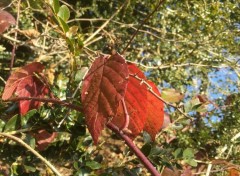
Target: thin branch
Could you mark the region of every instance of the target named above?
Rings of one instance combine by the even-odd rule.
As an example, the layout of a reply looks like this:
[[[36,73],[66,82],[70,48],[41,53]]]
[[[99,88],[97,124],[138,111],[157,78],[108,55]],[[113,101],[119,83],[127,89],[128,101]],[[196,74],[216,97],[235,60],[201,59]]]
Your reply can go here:
[[[43,162],[58,176],[62,176],[60,172],[59,174],[59,171],[47,160],[39,154],[39,153],[26,143],[24,141],[17,137],[7,133],[4,133],[0,132],[0,136],[3,136],[8,138],[14,141],[15,141],[20,144],[31,152]]]
[[[190,66],[203,67],[218,68],[225,68],[230,66],[227,65],[219,65],[221,66],[211,65],[201,64],[195,63],[191,63],[175,64],[166,65],[154,66],[148,66],[141,63],[139,63],[132,61],[128,60],[127,62],[136,64],[137,65],[143,67],[147,69],[165,69],[175,67],[186,67]]]
[[[120,131],[118,127],[113,124],[114,123],[109,122],[107,125],[107,127],[117,134],[120,135],[120,136],[125,142],[128,146],[140,160],[143,164],[153,176],[161,176],[161,175],[152,164],[147,158],[141,151],[140,149],[136,147],[136,146],[133,142],[128,136],[123,133],[123,131]]]
[[[76,95],[78,91],[79,91],[82,84],[83,80],[87,74],[88,70],[87,70],[84,75],[82,79],[79,83],[77,88],[75,90],[71,97],[71,99],[75,98]],[[57,127],[60,128],[65,119],[68,117],[70,110],[69,108],[68,113],[67,111],[64,117],[59,123]],[[72,101],[71,102],[72,104]]]
[[[132,36],[127,44],[121,53],[121,55],[124,55],[125,52],[129,46],[132,42],[134,38],[135,38],[139,31],[142,27],[150,18],[158,9],[162,4],[164,1],[165,0],[159,0],[158,4],[157,5],[153,11],[149,14],[139,26],[138,28]]]
[[[3,100],[6,101],[15,101],[28,100],[32,100],[36,101],[45,102],[52,103],[60,105],[73,109],[77,111],[82,112],[83,108],[82,110],[82,107],[78,106],[68,102],[57,99],[50,98],[46,98],[32,97],[17,97],[15,98],[11,98],[7,100]]]
[[[119,7],[118,9],[105,23],[99,28],[89,37],[83,42],[85,46],[85,44],[86,44],[99,33],[102,29],[106,27],[111,20],[118,14],[125,5],[128,0],[127,0],[121,5],[120,9]]]
[[[15,32],[14,39],[17,40],[18,31],[19,25],[20,12],[21,0],[19,0],[18,3],[17,14],[16,21]],[[13,66],[15,58],[15,54],[17,46],[17,43],[15,42],[14,41],[13,45],[11,57],[10,70],[11,73]]]

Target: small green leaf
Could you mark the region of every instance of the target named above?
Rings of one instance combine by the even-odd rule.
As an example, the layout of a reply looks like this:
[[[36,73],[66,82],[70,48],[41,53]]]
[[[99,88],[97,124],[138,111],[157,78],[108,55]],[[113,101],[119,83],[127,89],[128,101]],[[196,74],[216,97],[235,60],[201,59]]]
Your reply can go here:
[[[86,166],[87,166],[94,170],[99,169],[102,167],[101,164],[97,163],[99,162],[93,161],[88,161],[87,163],[86,161]]]
[[[36,145],[36,141],[34,137],[32,135],[26,134],[25,139],[24,137],[24,141],[34,149]]]
[[[0,119],[0,133],[2,131],[5,125],[5,122],[4,121]]]
[[[70,12],[67,6],[66,5],[62,5],[59,9],[58,14],[57,12],[57,16],[61,18],[64,22],[68,22],[66,21],[68,20],[70,16]]]
[[[79,70],[77,70],[77,72],[75,76],[75,81],[78,82],[82,81],[82,80],[88,71],[88,67],[83,67]]]
[[[143,139],[145,144],[148,143],[152,142],[152,138],[151,137],[148,133],[144,131],[143,134]]]
[[[177,103],[181,101],[184,97],[184,94],[183,94],[179,92],[174,89],[163,89],[161,93],[163,99],[166,101],[170,103]]]
[[[160,147],[156,146],[152,147],[152,149],[150,155],[157,155],[161,154],[162,150],[163,151]]]
[[[78,26],[72,26],[71,28],[70,26],[68,33],[67,31],[66,35],[68,38],[72,38],[77,35],[78,30]]]
[[[171,127],[172,129],[179,130],[183,129],[185,127],[183,125],[179,123],[174,123],[176,124],[172,124]]]
[[[197,97],[195,97],[189,101],[185,104],[185,111],[187,112],[196,111],[200,106],[201,108],[202,104]]]
[[[59,5],[59,0],[50,0],[49,2],[53,9],[56,14],[59,12],[60,4]]]
[[[151,154],[152,145],[148,143],[144,145],[143,146],[141,149],[141,150],[145,156],[149,156],[150,152]]]
[[[66,33],[67,33],[69,29],[69,27],[65,21],[63,19],[59,18],[58,17],[58,21],[61,27],[65,34]],[[66,39],[71,40],[69,38]],[[68,42],[68,41],[67,40],[67,42]]]
[[[181,157],[182,150],[183,149],[179,148],[173,152],[173,156],[177,159],[177,158]]]
[[[37,111],[38,110],[34,109],[29,111],[28,110],[27,114],[21,117],[21,126],[25,126],[29,120]]]
[[[189,159],[194,158],[194,153],[193,149],[189,148],[188,148],[184,150],[183,153],[183,158],[185,159]]]
[[[26,173],[35,172],[36,170],[36,168],[31,166],[23,165],[24,169]]]
[[[184,160],[185,162],[191,166],[196,167],[197,166],[197,162],[193,159],[187,159],[189,160]]]
[[[17,114],[13,116],[6,124],[4,130],[4,132],[10,131],[14,131],[15,130],[18,123],[19,117],[19,115]]]
[[[2,52],[7,49],[3,46],[1,44],[0,47],[0,52]]]

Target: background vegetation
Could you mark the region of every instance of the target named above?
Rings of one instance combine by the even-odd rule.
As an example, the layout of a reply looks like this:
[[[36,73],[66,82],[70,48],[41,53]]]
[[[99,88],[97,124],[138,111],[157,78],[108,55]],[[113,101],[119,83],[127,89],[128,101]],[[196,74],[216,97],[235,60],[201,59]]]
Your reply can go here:
[[[143,133],[135,142],[163,175],[195,174],[200,175],[228,175],[239,174],[240,164],[240,120],[239,109],[240,99],[239,95],[240,23],[240,3],[236,0],[185,0],[179,1],[169,0],[164,2],[154,15],[145,22],[135,38],[124,54],[127,60],[135,63],[145,72],[146,76],[158,85],[160,90],[166,90],[165,101],[172,103],[176,108],[166,105],[165,110],[170,116],[171,122],[159,134],[155,142],[151,141],[148,133]],[[133,34],[148,15],[153,11],[158,2],[151,0],[128,0],[124,1],[112,0],[102,0],[60,1],[60,10],[57,0],[30,0],[0,1],[1,8],[15,16],[16,24],[0,35],[0,92],[2,92],[11,70],[11,62],[15,57],[12,69],[16,69],[34,61],[43,63],[54,94],[62,100],[66,99],[74,104],[81,105],[80,99],[79,86],[85,73],[95,58],[101,54],[110,54],[115,51],[122,52]],[[46,158],[64,175],[147,175],[146,171],[137,159],[117,136],[105,131],[99,145],[95,146],[85,125],[83,114],[58,106],[46,104],[38,110],[33,110],[22,117],[18,114],[17,104],[4,102],[0,100],[0,130],[16,135],[38,151]],[[53,174],[40,160],[18,144],[0,136],[0,175],[49,175]],[[183,93],[184,97],[180,102],[170,99],[176,96],[178,91]],[[43,134],[46,146],[40,144],[41,138],[40,129],[46,129]],[[51,135],[57,135],[52,142],[47,141]]]

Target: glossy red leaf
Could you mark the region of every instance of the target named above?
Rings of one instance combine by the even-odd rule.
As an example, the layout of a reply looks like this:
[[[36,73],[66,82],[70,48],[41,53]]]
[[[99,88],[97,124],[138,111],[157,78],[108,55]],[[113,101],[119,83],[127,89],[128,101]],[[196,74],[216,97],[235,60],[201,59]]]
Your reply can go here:
[[[147,119],[144,128],[145,131],[149,133],[152,139],[153,140],[154,140],[156,135],[160,130],[163,124],[164,118],[164,103],[155,96],[149,91],[147,93]],[[153,82],[149,81],[146,82],[152,87],[152,90],[160,96],[160,93],[157,87]]]
[[[15,94],[19,97],[43,97],[50,91],[45,83],[46,82],[44,78],[38,73],[41,73],[44,68],[43,64],[36,62],[34,62],[21,68],[17,70],[12,73],[7,81],[2,97],[3,101],[8,99]],[[20,106],[20,114],[24,115],[27,112],[32,109],[37,108],[39,107],[40,103],[41,102],[29,100],[23,100],[19,102]],[[39,76],[36,76],[37,73]]]
[[[95,143],[97,143],[99,136],[107,121],[114,117],[116,115],[117,109],[119,105],[120,100],[124,97],[128,81],[128,70],[127,65],[124,58],[118,54],[115,54],[110,57],[106,56],[102,56],[96,59],[89,70],[88,74],[87,74],[83,83],[81,95],[83,108],[86,118],[86,123]]]
[[[130,133],[128,134],[133,138],[135,138],[143,129],[146,121],[147,115],[146,107],[147,103],[147,90],[146,85],[142,83],[134,77],[130,76],[129,81],[124,99],[127,109],[129,116],[129,124],[127,128],[128,129]],[[125,123],[125,115],[124,110],[122,104],[120,104],[118,110],[116,117],[112,118],[112,123],[116,125],[120,129],[122,129]],[[129,74],[138,76],[140,78],[145,80],[146,78],[143,73],[136,65],[132,64],[128,64]]]
[[[9,26],[14,24],[16,23],[15,19],[11,14],[6,11],[2,10],[0,10],[0,34],[2,33],[9,28]]]

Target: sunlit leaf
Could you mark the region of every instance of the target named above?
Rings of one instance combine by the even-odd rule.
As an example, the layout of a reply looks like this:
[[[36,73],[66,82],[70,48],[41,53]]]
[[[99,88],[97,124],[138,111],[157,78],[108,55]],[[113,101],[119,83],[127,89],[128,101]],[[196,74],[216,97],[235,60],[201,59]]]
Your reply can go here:
[[[38,76],[36,75],[41,73],[43,69],[43,65],[37,62],[34,62],[21,68],[13,72],[8,79],[6,84],[5,87],[2,97],[3,101],[8,99],[15,94],[16,95],[20,97],[43,97],[48,94],[49,90],[44,77],[40,75]],[[22,115],[26,114],[29,110],[37,108],[40,106],[40,102],[31,100],[22,100],[19,102],[20,108],[20,114]]]
[[[131,133],[131,137],[134,138],[143,130],[146,121],[147,115],[146,107],[147,105],[147,90],[146,85],[142,84],[141,81],[138,80],[131,76],[130,75],[129,80],[129,81],[124,99],[127,109],[129,116],[129,124],[127,128],[129,129]],[[122,129],[125,123],[125,113],[123,108],[122,103],[120,103],[116,117],[112,119],[112,122],[121,129]],[[146,78],[140,69],[138,68],[133,64],[128,64],[129,74],[133,74],[143,79],[147,79]]]
[[[117,54],[110,57],[106,56],[102,56],[96,59],[89,70],[86,76],[82,86],[81,98],[82,98],[83,109],[86,116],[86,122],[89,130],[93,138],[95,143],[97,143],[100,133],[104,127],[105,123],[116,115],[117,109],[120,101],[125,94],[126,89],[128,80],[128,70],[127,65],[124,58]]]
[[[70,12],[67,6],[66,5],[62,5],[59,9],[58,14],[57,12],[58,17],[60,17],[64,22],[68,22],[66,21],[68,20],[70,16]]]
[[[184,97],[184,96],[183,94],[179,92],[174,89],[164,89],[160,92],[162,93],[162,98],[166,101],[170,103],[177,103],[181,101]]]
[[[49,0],[49,2],[53,9],[55,13],[58,13],[59,11],[60,6],[59,1],[60,0]]]

